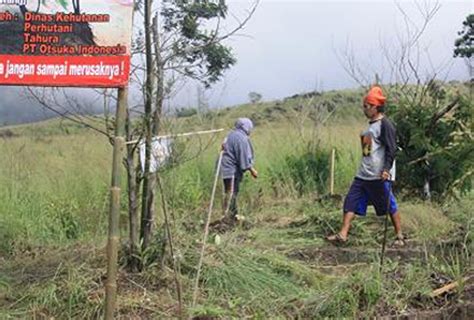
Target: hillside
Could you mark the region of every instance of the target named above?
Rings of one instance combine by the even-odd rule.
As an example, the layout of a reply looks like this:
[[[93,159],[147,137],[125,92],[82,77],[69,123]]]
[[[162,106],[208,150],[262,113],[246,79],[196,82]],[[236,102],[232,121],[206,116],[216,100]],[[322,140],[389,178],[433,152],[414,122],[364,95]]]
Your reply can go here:
[[[185,315],[195,319],[292,319],[400,317],[405,318],[467,318],[474,312],[473,217],[474,194],[470,192],[458,201],[428,202],[412,197],[399,198],[403,228],[408,238],[407,247],[391,247],[394,237],[392,229],[388,229],[388,246],[382,271],[379,262],[385,222],[370,209],[367,218],[355,220],[347,245],[335,246],[326,242],[324,237],[340,227],[342,198],[347,192],[361,157],[359,133],[367,125],[360,108],[362,89],[296,95],[283,100],[225,108],[184,117],[166,118],[164,133],[174,133],[223,127],[228,131],[237,117],[246,116],[255,121],[256,128],[251,137],[255,148],[259,179],[245,178],[239,200],[241,214],[246,218],[234,228],[211,229],[200,285],[198,304],[191,308],[194,281],[205,217],[208,209],[219,146],[226,133],[182,139],[177,142],[179,165],[167,167],[161,174],[165,198],[173,221],[171,225]],[[105,253],[111,158],[111,147],[106,137],[77,124],[56,119],[41,123],[8,127],[0,129],[0,318],[77,319],[97,319],[102,317],[106,270]],[[161,319],[178,317],[178,298],[169,250],[163,255],[163,213],[159,202],[157,206],[156,236],[150,249],[139,257],[149,267],[138,273],[127,272],[125,257],[128,233],[127,198],[123,179],[121,226],[122,245],[117,319]],[[329,159],[332,149],[336,150],[334,197],[328,195]],[[219,185],[213,220],[220,218],[222,186]],[[456,287],[439,294],[435,290],[454,283]]]

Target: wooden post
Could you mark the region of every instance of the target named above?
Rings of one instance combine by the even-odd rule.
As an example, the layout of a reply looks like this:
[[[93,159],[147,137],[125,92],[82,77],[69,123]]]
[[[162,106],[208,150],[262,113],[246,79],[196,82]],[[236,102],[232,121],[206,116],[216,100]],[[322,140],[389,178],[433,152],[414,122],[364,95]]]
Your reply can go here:
[[[331,154],[331,159],[330,163],[331,167],[330,172],[330,194],[331,196],[334,195],[334,185],[335,167],[335,150],[333,147]]]
[[[120,189],[121,167],[125,142],[125,122],[128,94],[128,88],[118,88],[118,100],[116,112],[115,131],[113,150],[112,179],[110,191],[109,223],[107,249],[107,264],[108,262],[107,272],[105,306],[105,320],[112,320],[114,315],[117,293],[117,266],[118,256],[119,234],[120,197],[121,187]]]

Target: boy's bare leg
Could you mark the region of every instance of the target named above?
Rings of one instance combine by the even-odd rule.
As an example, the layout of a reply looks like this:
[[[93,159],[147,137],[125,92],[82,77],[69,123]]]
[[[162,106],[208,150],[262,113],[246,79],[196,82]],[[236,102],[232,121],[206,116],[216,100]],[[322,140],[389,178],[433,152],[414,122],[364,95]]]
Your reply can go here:
[[[400,214],[398,211],[393,214],[390,215],[393,226],[397,237],[402,238],[401,225],[401,219]]]
[[[343,239],[347,239],[348,238],[348,234],[351,226],[351,222],[354,218],[355,217],[355,213],[353,212],[347,212],[343,214],[343,224],[339,233],[340,235]]]
[[[345,241],[347,240],[349,231],[351,226],[351,222],[354,218],[356,213],[352,212],[348,212],[343,214],[343,223],[340,231],[336,234],[327,237],[326,239],[330,241]]]

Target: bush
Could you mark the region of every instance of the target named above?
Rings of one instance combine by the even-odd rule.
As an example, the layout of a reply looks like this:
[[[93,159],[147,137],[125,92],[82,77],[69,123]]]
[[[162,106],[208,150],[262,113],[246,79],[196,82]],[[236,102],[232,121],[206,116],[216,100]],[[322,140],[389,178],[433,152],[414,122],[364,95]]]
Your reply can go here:
[[[178,118],[189,117],[197,114],[197,109],[195,108],[181,108],[176,111],[176,115]]]
[[[473,103],[467,96],[450,96],[443,87],[436,82],[431,82],[424,87],[424,95],[416,99],[411,95],[403,95],[399,93],[398,103],[388,105],[389,116],[396,124],[399,142],[400,151],[397,157],[397,175],[401,187],[407,194],[420,195],[426,182],[428,183],[433,197],[441,199],[455,188],[463,194],[472,189],[472,175],[474,146],[471,133],[473,113]]]
[[[319,146],[308,143],[300,154],[290,155],[285,158],[285,160],[288,172],[299,195],[302,196],[303,194],[315,192],[322,194],[327,192],[327,180],[329,176],[330,156],[330,152],[331,151],[319,148]]]

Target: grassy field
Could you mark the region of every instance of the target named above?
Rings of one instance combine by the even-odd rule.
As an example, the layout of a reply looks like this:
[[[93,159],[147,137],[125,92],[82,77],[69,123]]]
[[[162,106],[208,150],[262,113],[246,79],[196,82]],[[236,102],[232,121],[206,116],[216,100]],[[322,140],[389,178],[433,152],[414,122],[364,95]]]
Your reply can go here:
[[[401,249],[389,248],[383,272],[379,270],[380,245],[383,234],[383,220],[376,218],[372,210],[366,219],[355,220],[348,246],[336,247],[325,243],[324,236],[338,229],[341,217],[341,198],[327,198],[329,153],[336,148],[335,193],[345,194],[357,168],[360,157],[358,133],[366,126],[357,106],[359,92],[330,92],[314,97],[298,97],[281,101],[241,106],[169,121],[175,132],[214,127],[230,128],[238,116],[250,116],[258,124],[252,136],[260,178],[254,181],[248,177],[244,181],[239,203],[246,220],[226,233],[211,232],[204,264],[198,305],[191,309],[192,291],[206,211],[208,206],[219,145],[225,133],[199,141],[194,138],[183,141],[185,158],[193,159],[162,173],[166,196],[173,218],[172,230],[176,247],[186,316],[202,319],[270,319],[368,318],[378,316],[468,314],[467,303],[473,300],[474,286],[472,259],[474,197],[472,193],[457,202],[437,204],[413,200],[401,200],[400,205],[404,229],[410,239],[408,247]],[[70,123],[54,120],[45,123],[7,128],[14,135],[0,139],[0,319],[99,319],[103,312],[108,195],[110,177],[111,147],[104,137]],[[159,252],[162,235],[159,228],[151,251],[143,253],[150,264],[144,272],[132,274],[121,268],[119,278],[119,309],[116,317],[123,319],[155,319],[178,317],[177,298],[169,255],[164,266],[152,262]],[[124,191],[122,199],[121,229],[124,251],[127,237],[127,219],[126,195]],[[431,295],[433,290],[455,281],[459,283],[457,289],[435,297]],[[193,157],[196,146],[211,143],[198,157]],[[324,125],[314,126],[335,108],[336,112]],[[164,219],[158,209],[157,227]],[[395,236],[389,229],[389,242]],[[219,195],[216,207],[222,202]]]

